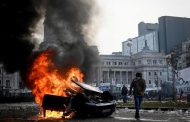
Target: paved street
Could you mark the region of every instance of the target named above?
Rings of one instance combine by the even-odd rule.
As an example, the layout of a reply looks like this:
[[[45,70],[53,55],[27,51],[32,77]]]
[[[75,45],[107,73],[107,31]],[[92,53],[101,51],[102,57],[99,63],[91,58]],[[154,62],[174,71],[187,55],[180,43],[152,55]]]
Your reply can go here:
[[[111,117],[103,118],[80,119],[62,120],[64,119],[45,119],[37,117],[38,113],[39,113],[39,109],[36,103],[18,103],[16,104],[0,104],[0,122],[36,122],[36,121],[40,122],[44,122],[48,121],[53,122],[97,122],[121,122],[125,121],[132,122],[138,121],[145,122],[190,122],[190,113],[187,112],[189,111],[184,112],[180,110],[172,111],[166,111],[146,110],[141,110],[140,115],[141,115],[141,119],[139,120],[134,119],[134,114],[135,110],[133,109],[129,109],[125,108],[119,109],[116,110]]]

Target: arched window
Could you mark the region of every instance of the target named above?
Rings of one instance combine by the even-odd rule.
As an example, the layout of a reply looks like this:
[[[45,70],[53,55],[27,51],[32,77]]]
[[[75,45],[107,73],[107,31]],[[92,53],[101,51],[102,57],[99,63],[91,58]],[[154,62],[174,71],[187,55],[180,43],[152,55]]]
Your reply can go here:
[[[151,80],[149,80],[149,84],[151,84]]]

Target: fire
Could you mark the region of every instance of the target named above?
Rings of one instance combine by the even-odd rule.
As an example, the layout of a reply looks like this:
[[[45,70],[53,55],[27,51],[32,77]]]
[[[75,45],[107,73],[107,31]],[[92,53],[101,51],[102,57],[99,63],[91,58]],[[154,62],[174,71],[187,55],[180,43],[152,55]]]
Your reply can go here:
[[[83,82],[83,74],[78,67],[73,67],[67,70],[68,71],[64,74],[63,74],[57,69],[52,61],[52,57],[51,57],[53,54],[52,50],[47,50],[38,55],[37,57],[34,61],[32,65],[32,67],[29,72],[28,79],[28,84],[29,84],[33,94],[35,97],[36,104],[37,102],[41,108],[44,95],[47,94],[55,95],[60,96],[65,96],[65,97],[69,95],[66,91],[68,88],[71,89],[76,92],[80,92],[81,89],[75,84],[71,81],[71,79],[74,75],[79,81]],[[51,111],[49,112],[45,112],[47,113],[46,116],[50,115],[52,118],[52,116],[55,117],[62,115],[62,113],[60,112],[56,113],[58,112],[52,113]]]
[[[63,116],[63,112],[56,111],[46,110],[46,116],[47,118],[52,117],[59,118]]]

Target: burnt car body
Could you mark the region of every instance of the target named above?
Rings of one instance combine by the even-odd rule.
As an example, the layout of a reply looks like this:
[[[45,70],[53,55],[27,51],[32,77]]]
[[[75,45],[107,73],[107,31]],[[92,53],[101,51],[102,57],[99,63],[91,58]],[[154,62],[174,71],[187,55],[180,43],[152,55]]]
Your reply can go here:
[[[107,91],[102,91],[97,88],[81,82],[76,81],[72,81],[76,84],[81,88],[83,89],[83,92],[72,94],[73,95],[69,97],[65,97],[50,95],[46,94],[44,97],[43,101],[42,106],[44,110],[44,117],[45,115],[45,110],[63,111],[63,113],[66,109],[68,111],[63,114],[68,114],[73,111],[76,112],[76,117],[106,117],[111,115],[115,110],[115,103],[113,102],[113,98],[111,94]]]
[[[69,103],[69,100],[71,100],[67,97],[58,96],[46,94],[46,96],[45,94],[43,100],[42,104],[43,112],[44,117],[46,117],[46,110],[57,111],[63,112],[66,111],[67,107]]]

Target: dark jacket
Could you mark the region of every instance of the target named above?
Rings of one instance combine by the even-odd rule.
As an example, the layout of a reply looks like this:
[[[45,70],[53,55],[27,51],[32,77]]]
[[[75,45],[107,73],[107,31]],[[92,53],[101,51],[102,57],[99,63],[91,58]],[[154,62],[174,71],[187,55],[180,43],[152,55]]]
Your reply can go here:
[[[134,96],[143,96],[146,88],[146,84],[145,80],[139,77],[140,78],[135,78],[132,82],[130,88],[130,94],[132,90],[133,88],[133,92]]]
[[[127,95],[128,91],[127,87],[123,86],[122,89],[121,95],[122,94],[123,95]]]

